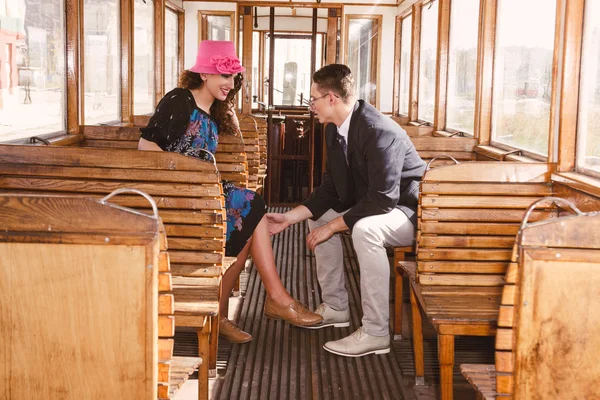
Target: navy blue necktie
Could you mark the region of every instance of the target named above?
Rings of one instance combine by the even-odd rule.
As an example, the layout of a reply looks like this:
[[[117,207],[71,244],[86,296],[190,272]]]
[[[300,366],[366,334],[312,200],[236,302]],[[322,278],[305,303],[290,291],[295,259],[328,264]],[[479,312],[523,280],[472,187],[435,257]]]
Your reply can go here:
[[[346,160],[347,162],[347,145],[345,137],[341,135],[338,133],[337,137],[338,141],[340,144],[344,153]]]

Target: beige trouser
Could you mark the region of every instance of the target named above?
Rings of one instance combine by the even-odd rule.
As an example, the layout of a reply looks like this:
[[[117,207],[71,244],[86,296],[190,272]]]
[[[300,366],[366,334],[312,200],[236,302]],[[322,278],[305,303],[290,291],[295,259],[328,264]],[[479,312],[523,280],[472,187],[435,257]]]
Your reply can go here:
[[[364,332],[376,336],[384,336],[389,335],[389,292],[390,266],[386,251],[385,246],[410,246],[414,241],[415,229],[406,215],[400,209],[394,209],[390,213],[363,218],[355,224],[352,233],[353,246],[357,255],[360,271],[360,280],[363,315],[362,326]],[[335,310],[340,311],[348,309],[348,295],[345,284],[342,245],[340,235],[336,234],[327,241],[317,246],[315,250],[318,280],[321,288],[323,302]],[[344,214],[330,209],[316,221],[309,220],[308,224],[311,231]]]

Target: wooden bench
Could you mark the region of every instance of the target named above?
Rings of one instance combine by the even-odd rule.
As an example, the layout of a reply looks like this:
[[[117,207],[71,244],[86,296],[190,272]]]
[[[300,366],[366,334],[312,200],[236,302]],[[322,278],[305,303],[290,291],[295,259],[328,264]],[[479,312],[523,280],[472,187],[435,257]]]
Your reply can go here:
[[[539,163],[512,163],[478,162],[444,166],[426,171],[423,177],[419,202],[416,262],[399,261],[395,266],[397,283],[405,272],[409,274],[411,286],[410,295],[412,311],[416,377],[418,384],[424,384],[423,345],[421,309],[438,334],[438,355],[441,373],[442,399],[452,399],[452,382],[454,358],[454,335],[495,336],[501,292],[519,224],[528,206],[533,202],[552,193],[549,165]],[[540,210],[531,215],[533,221],[555,217],[554,211]],[[395,292],[397,301],[401,301],[402,293]],[[400,327],[395,326],[397,334]]]
[[[220,279],[223,272],[223,264],[225,233],[225,215],[220,178],[213,164],[172,153],[162,152],[147,152],[118,149],[103,149],[45,146],[16,146],[2,145],[0,149],[0,190],[14,192],[67,194],[80,197],[100,197],[117,188],[127,187],[145,191],[156,199],[170,244],[168,252],[170,260],[172,292],[175,297],[175,321],[177,326],[194,327],[198,332],[200,356],[207,361],[200,368],[201,383],[211,370],[216,371],[216,358],[218,342],[218,316],[220,292]],[[118,204],[149,212],[147,204],[134,196],[118,196],[114,201]],[[207,316],[211,324],[205,323]]]
[[[264,118],[255,117],[258,130],[259,155],[260,155],[259,159],[260,163],[258,175],[258,184],[259,188],[264,188],[267,171],[267,155],[268,131],[268,127],[267,122]]]
[[[256,118],[247,114],[242,114],[238,116],[241,132],[244,142],[247,159],[249,176],[249,189],[260,192],[262,189],[266,172],[266,136],[262,140],[259,136],[258,122]],[[264,165],[260,161],[264,160]]]
[[[0,315],[0,329],[5,342],[0,351],[0,355],[4,368],[0,368],[0,391],[6,398],[20,399],[55,397],[109,399],[127,397],[145,399],[168,398],[168,386],[178,387],[172,376],[173,365],[185,364],[192,372],[200,362],[200,358],[181,359],[172,357],[173,317],[169,315],[172,296],[160,293],[159,272],[166,266],[159,255],[166,242],[160,232],[160,221],[156,215],[148,216],[89,199],[2,194],[0,198],[0,220],[3,228],[0,234],[0,246],[3,255],[0,259],[0,302],[3,306]]]
[[[506,275],[499,315],[495,365],[461,364],[461,371],[477,391],[480,399],[512,398],[519,399],[583,399],[600,398],[598,351],[600,344],[600,303],[598,293],[600,283],[600,213],[583,214],[577,210],[578,215],[562,217],[551,221],[525,224],[517,238],[516,260],[512,263]],[[547,202],[556,202],[565,209],[560,199],[548,198]]]

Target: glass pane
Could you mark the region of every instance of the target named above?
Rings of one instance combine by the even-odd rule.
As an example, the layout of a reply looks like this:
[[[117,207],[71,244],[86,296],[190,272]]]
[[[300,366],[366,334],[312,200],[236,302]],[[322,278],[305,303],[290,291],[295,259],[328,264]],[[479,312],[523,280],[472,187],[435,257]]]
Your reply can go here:
[[[206,20],[207,27],[206,28],[207,36],[208,40],[221,40],[230,41],[234,39],[231,35],[231,16],[227,16],[207,15]]]
[[[474,133],[474,121],[476,86],[477,52],[477,41],[479,25],[479,1],[469,0],[452,0],[451,7],[450,42],[449,55],[448,80],[448,88],[446,110],[446,127],[452,129],[472,134]]]
[[[434,122],[435,93],[436,89],[436,70],[437,48],[438,2],[436,1],[422,7],[421,26],[420,60],[419,73],[418,119],[429,122]]]
[[[591,170],[600,173],[600,2],[593,0],[586,0],[582,55],[579,111],[577,164],[578,169]]]
[[[399,111],[401,114],[408,115],[409,109],[409,95],[410,73],[410,67],[412,43],[411,44],[412,34],[412,15],[409,15],[402,20],[401,43],[400,70],[399,95]]]
[[[526,2],[519,0],[500,0],[498,4],[496,42],[494,64],[492,126],[492,140],[497,142],[544,155],[548,153],[549,118],[550,112],[552,77],[552,69],[555,23],[555,5],[549,6],[547,0],[530,0]],[[535,24],[530,23],[535,14]]]
[[[119,23],[120,8],[118,0],[109,0],[105,2],[100,2],[93,0],[85,0],[84,5],[84,100],[84,120],[86,125],[90,125],[120,120],[120,36]]]
[[[134,7],[134,115],[140,115],[149,114],[154,112],[154,66],[155,61],[154,56],[154,21],[153,0],[135,0]]]
[[[316,71],[322,67],[323,61],[323,43],[324,35],[322,34],[317,34],[316,41],[316,52],[315,71]]]
[[[310,37],[304,38],[287,38],[275,37],[275,44],[274,71],[274,105],[301,106],[310,96],[311,74],[311,41]]]
[[[263,85],[263,101],[265,104],[269,104],[269,80],[268,82],[269,76],[270,52],[270,40],[269,35],[267,32],[264,36],[264,46],[263,67],[263,76],[265,77]]]
[[[260,32],[253,32],[252,67],[252,108],[258,108],[258,104],[257,101],[260,100],[258,96],[259,94],[259,78],[260,80],[259,71],[259,64]],[[255,98],[256,95],[256,101],[254,100]]]
[[[179,42],[178,17],[177,13],[167,8],[166,7],[165,22],[165,94],[176,87],[177,87],[178,81],[179,66],[178,59],[178,44]]]
[[[374,19],[350,19],[348,30],[348,65],[352,72],[355,82],[356,94],[358,98],[363,99],[373,105],[376,105],[376,87],[378,32],[378,21]]]
[[[0,71],[0,141],[9,141],[56,132],[65,131],[66,108],[65,31],[65,15],[64,0],[47,0],[43,2],[33,0],[9,1],[5,7],[0,7]]]

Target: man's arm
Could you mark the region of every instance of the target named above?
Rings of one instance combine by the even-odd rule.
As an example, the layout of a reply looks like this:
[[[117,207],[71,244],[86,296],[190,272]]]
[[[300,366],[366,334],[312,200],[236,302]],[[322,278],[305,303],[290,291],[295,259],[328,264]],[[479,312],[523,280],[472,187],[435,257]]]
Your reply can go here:
[[[307,207],[301,205],[283,214],[279,213],[269,213],[266,215],[269,226],[269,232],[272,236],[284,230],[289,226],[305,220],[311,218],[313,215]]]

